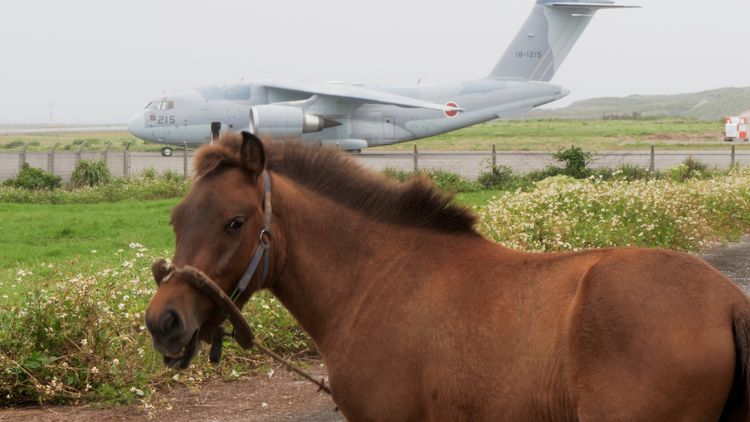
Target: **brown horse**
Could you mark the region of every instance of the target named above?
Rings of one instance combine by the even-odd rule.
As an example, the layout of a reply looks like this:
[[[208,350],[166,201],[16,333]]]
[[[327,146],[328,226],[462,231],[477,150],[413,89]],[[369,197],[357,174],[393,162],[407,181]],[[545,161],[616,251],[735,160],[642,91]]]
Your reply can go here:
[[[270,244],[270,263],[266,262],[267,279],[258,271],[238,301],[243,304],[256,288],[268,288],[289,310],[313,339],[328,369],[334,400],[349,421],[451,420],[480,421],[691,421],[748,420],[748,365],[750,346],[750,302],[741,290],[712,267],[690,255],[663,250],[613,249],[576,253],[532,254],[505,249],[475,232],[475,217],[422,179],[400,185],[362,168],[344,154],[290,143],[264,144],[250,134],[233,134],[199,151],[196,158],[197,177],[188,196],[173,210],[172,221],[176,235],[175,267],[190,265],[203,271],[228,293],[234,289],[261,242]],[[207,341],[222,317],[211,300],[175,276],[159,287],[145,315],[155,346],[171,363],[191,361],[199,337]],[[270,175],[272,203],[264,201],[266,175]],[[270,234],[259,234],[266,225],[264,213],[272,215]]]

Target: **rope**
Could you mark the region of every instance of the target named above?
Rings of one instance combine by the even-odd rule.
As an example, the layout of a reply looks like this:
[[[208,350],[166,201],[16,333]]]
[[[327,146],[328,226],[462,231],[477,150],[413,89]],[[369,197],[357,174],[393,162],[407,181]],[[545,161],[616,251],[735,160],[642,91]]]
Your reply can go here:
[[[252,341],[253,345],[258,348],[258,350],[272,358],[286,367],[286,369],[298,374],[319,387],[318,391],[323,391],[329,395],[332,395],[330,388],[325,383],[325,379],[316,380],[313,376],[298,368],[290,361],[284,358],[261,344],[255,337]]]

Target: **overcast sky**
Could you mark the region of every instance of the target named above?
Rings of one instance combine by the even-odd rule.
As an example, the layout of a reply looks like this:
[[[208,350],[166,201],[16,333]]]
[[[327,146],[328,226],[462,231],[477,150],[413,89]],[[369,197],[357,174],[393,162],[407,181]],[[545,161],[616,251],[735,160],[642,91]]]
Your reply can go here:
[[[307,80],[336,80],[382,84],[438,83],[483,77],[490,71],[530,12],[534,0],[391,0],[363,1],[349,0],[195,1],[163,0],[107,1],[95,0],[28,0],[2,2],[0,17],[0,123],[48,123],[50,104],[54,104],[55,123],[123,123],[149,100],[167,91],[207,84],[256,79]],[[640,4],[643,9],[600,11],[552,81],[573,91],[561,105],[590,97],[682,93],[729,86],[750,86],[750,43],[747,36],[750,7],[749,0],[621,0],[630,4]]]

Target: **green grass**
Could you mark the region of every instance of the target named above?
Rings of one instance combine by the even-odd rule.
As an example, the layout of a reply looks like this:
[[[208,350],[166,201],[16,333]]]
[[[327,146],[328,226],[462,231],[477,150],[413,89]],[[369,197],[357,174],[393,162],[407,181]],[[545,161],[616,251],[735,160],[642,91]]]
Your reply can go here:
[[[476,209],[482,208],[492,199],[498,197],[506,191],[500,190],[480,190],[482,191],[470,192],[463,192],[455,195],[455,200],[460,204]]]
[[[44,279],[50,274],[39,264],[48,263],[60,265],[75,260],[98,261],[101,266],[114,265],[118,259],[117,250],[126,249],[130,243],[141,243],[150,250],[164,251],[173,249],[174,238],[169,220],[169,212],[179,199],[154,201],[130,201],[114,203],[60,205],[16,204],[0,203],[0,231],[3,235],[3,240],[0,244],[0,293],[14,285],[18,290],[29,286],[15,284],[17,270],[25,268],[34,268],[35,273],[33,279]]]
[[[59,133],[15,134],[0,135],[0,152],[13,151],[20,151],[25,143],[29,145],[28,152],[48,152],[58,143],[57,152],[76,152],[83,146],[83,151],[102,151],[109,145],[109,151],[123,151],[127,144],[131,144],[129,150],[134,151],[159,151],[163,145],[143,141],[124,131],[105,131],[103,132]]]
[[[700,149],[720,147],[727,144],[721,140],[722,125],[718,122],[687,119],[658,119],[656,120],[542,120],[512,121],[500,120],[478,125],[419,141],[374,148],[374,150],[403,151],[411,151],[415,143],[421,151],[457,150],[468,151],[489,151],[494,144],[499,151],[554,151],[574,144],[591,151],[634,150],[646,150],[653,144],[659,149]],[[738,148],[749,148],[745,143]]]

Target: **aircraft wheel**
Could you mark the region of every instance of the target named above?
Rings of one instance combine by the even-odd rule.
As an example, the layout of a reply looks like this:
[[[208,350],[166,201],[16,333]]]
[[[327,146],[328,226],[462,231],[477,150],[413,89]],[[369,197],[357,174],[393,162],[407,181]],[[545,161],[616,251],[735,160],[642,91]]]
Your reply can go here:
[[[161,150],[161,152],[162,156],[166,157],[170,157],[173,155],[173,151],[171,147],[163,147]]]

